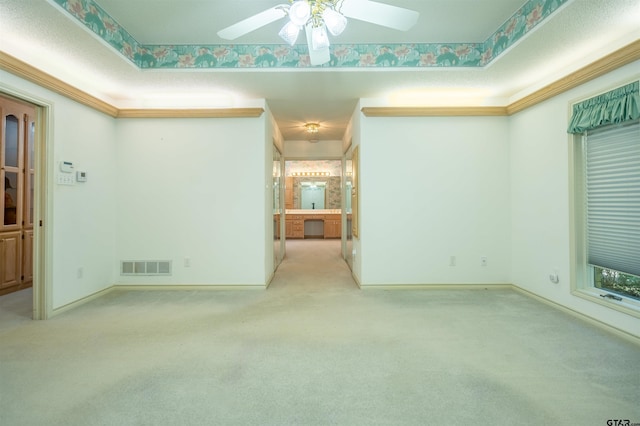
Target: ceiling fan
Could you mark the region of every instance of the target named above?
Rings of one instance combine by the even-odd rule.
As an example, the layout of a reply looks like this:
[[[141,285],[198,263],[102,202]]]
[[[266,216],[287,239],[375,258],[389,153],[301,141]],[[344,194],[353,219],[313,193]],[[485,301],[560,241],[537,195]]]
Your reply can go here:
[[[305,30],[311,65],[323,65],[330,60],[328,32],[335,36],[340,35],[347,25],[347,17],[403,31],[407,31],[415,25],[419,16],[419,12],[369,0],[289,0],[289,4],[280,4],[250,17],[219,31],[218,36],[224,39],[233,40],[287,16],[290,18],[278,34],[293,47],[303,27]]]

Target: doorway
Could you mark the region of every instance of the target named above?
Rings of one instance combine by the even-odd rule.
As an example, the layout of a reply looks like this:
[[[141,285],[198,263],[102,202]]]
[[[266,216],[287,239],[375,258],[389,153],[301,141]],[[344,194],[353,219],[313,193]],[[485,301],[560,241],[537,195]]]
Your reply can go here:
[[[0,97],[0,176],[2,197],[0,197],[0,266],[0,296],[32,287],[33,275],[33,231],[34,219],[35,151],[36,111],[34,106],[4,97]]]
[[[337,255],[341,255],[342,223],[343,186],[342,177],[342,160],[286,160],[284,169],[285,181],[285,234],[287,251],[295,250],[311,240],[327,240],[327,246],[334,247]],[[329,241],[338,242],[338,244],[330,244]]]
[[[25,99],[18,93],[0,92],[0,179],[3,183],[0,201],[0,297],[16,294],[22,291],[29,292],[30,296],[13,298],[28,306],[22,307],[21,312],[33,312],[32,319],[45,319],[50,311],[46,302],[43,276],[44,268],[44,239],[41,235],[42,226],[41,213],[45,211],[45,144],[46,127],[48,108],[37,105]]]

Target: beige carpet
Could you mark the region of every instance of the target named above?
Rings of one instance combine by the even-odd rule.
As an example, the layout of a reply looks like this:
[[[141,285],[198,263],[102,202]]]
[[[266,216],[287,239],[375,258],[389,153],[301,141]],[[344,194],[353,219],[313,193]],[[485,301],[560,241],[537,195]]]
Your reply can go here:
[[[268,291],[117,291],[44,322],[29,321],[29,291],[0,298],[0,425],[527,425],[606,425],[608,419],[625,419],[640,423],[640,347],[513,291],[453,290],[407,291],[358,290],[339,254],[339,241],[312,241],[288,242],[288,254]]]

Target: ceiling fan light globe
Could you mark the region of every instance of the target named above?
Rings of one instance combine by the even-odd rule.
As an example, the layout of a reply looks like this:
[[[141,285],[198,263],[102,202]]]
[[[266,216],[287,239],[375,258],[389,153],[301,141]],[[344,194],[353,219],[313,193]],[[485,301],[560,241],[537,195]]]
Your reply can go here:
[[[337,36],[341,34],[345,29],[347,25],[347,18],[343,15],[336,11],[332,9],[327,8],[323,13],[323,19],[328,30],[332,35]]]
[[[291,21],[288,21],[283,27],[278,34],[282,39],[290,45],[293,46],[297,40],[300,32],[300,27],[296,25]]]
[[[289,11],[289,18],[295,25],[300,26],[304,26],[309,20],[311,16],[311,7],[309,3],[305,0],[297,0],[290,6]]]
[[[320,25],[322,26],[312,28],[312,46],[313,50],[318,50],[329,47],[330,43],[325,25]]]

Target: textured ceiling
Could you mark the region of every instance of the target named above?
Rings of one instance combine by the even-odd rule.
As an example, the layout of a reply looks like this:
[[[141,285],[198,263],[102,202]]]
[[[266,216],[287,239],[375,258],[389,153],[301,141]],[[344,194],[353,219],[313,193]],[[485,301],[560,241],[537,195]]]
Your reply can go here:
[[[181,0],[151,1],[147,0],[96,0],[99,4],[140,42],[144,44],[171,44],[228,43],[215,35],[218,30],[281,3],[287,3],[287,0],[246,0],[234,2],[232,8],[227,1]],[[406,33],[352,20],[340,38],[341,43],[355,43],[458,42],[462,43],[484,41],[519,8],[524,4],[527,0],[494,0],[488,1],[466,0],[377,0],[421,12],[420,23]],[[239,39],[237,43],[249,44],[262,43],[283,43],[277,34],[283,23],[276,22]]]
[[[301,124],[307,121],[321,122],[320,139],[340,139],[359,98],[405,99],[424,105],[505,105],[640,38],[640,0],[571,0],[485,68],[374,69],[328,69],[140,70],[49,0],[3,0],[0,4],[0,49],[118,107],[198,107],[247,106],[254,99],[266,99],[286,139],[304,139]],[[277,4],[278,0],[241,1],[147,0],[97,0],[98,4],[142,44],[220,44],[215,32],[243,18]],[[347,32],[340,36],[339,43],[399,43],[482,42],[526,2],[510,0],[385,0],[384,2],[421,11],[420,21],[414,30],[402,33],[351,20]],[[277,23],[235,41],[239,43],[280,43],[275,34],[281,25]]]

